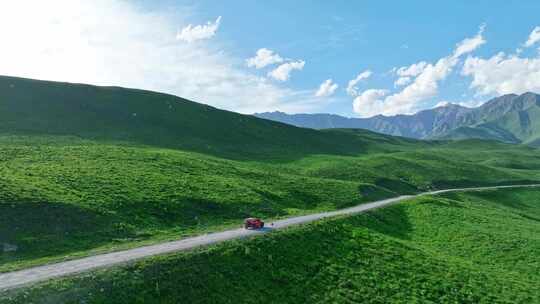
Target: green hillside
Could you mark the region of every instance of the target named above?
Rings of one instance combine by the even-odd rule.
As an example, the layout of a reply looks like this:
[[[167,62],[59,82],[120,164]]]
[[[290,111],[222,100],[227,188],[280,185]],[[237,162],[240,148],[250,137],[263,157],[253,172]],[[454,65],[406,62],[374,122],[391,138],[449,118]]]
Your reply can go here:
[[[360,137],[337,131],[320,132],[309,129],[298,128],[245,115],[221,110],[174,96],[160,93],[115,87],[99,87],[87,85],[52,82],[0,76],[0,130],[1,134],[48,135],[72,135],[86,139],[127,143],[185,150],[234,159],[265,159],[272,158],[285,159],[301,157],[310,154],[339,154],[356,155],[369,148],[370,141],[365,141]],[[401,144],[402,140],[392,139],[394,143]]]
[[[438,188],[461,186],[521,183],[539,180],[540,158],[535,150],[503,145],[484,147],[478,144],[476,150],[465,151],[450,145],[437,148],[388,153],[371,153],[358,157],[317,155],[286,163],[246,162],[223,159],[196,153],[160,148],[108,144],[69,137],[47,136],[32,137],[16,136],[0,137],[0,168],[4,174],[0,177],[0,233],[3,242],[18,245],[18,251],[0,255],[0,271],[103,251],[134,246],[138,244],[180,237],[239,225],[243,218],[250,216],[273,218],[346,207],[369,200]]]
[[[449,194],[433,197],[425,197],[353,217],[325,221],[289,229],[244,241],[234,241],[191,252],[148,259],[135,264],[54,281],[6,294],[0,298],[0,303],[260,303],[534,303],[540,303],[540,292],[537,287],[540,280],[540,265],[537,258],[540,253],[540,190],[536,189],[504,190]]]
[[[492,140],[517,144],[521,141],[511,133],[503,128],[498,128],[496,124],[491,123],[474,127],[461,127],[452,131],[448,134],[440,138],[443,139],[461,140],[475,138],[475,139]]]
[[[425,142],[383,135],[363,130],[342,130],[320,131],[303,129],[216,109],[165,94],[118,88],[108,88],[0,77],[0,208],[0,244],[16,245],[18,250],[0,254],[0,272],[61,260],[166,240],[238,226],[246,216],[259,216],[268,219],[346,207],[375,199],[437,188],[535,182],[540,180],[540,157],[536,149],[483,141],[449,142]]]

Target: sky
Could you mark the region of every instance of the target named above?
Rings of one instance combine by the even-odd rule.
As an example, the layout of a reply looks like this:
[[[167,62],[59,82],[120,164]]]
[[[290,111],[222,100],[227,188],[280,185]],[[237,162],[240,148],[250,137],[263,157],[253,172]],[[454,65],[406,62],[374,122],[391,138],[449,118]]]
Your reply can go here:
[[[512,93],[540,92],[540,0],[447,1],[339,1],[247,1],[234,0],[228,1],[70,0],[41,1],[7,0],[0,3],[0,74],[48,80],[130,87],[165,92],[224,109],[247,114],[268,111],[281,111],[289,113],[332,113],[353,117],[407,114],[451,103],[472,107],[500,95]]]

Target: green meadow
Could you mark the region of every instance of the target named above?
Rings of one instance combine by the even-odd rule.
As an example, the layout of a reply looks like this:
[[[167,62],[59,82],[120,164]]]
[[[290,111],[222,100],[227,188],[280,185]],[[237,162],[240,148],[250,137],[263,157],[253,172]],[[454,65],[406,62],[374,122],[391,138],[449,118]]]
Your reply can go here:
[[[511,189],[426,196],[352,217],[332,219],[293,228],[241,241],[233,241],[193,251],[148,259],[134,264],[53,281],[6,294],[0,303],[253,303],[259,302],[280,303],[308,302],[313,303],[540,303],[540,292],[537,287],[540,280],[540,265],[537,258],[540,253],[540,189]]]
[[[540,160],[533,149],[495,144],[487,150],[481,146],[464,151],[449,144],[438,144],[411,151],[409,146],[401,152],[372,152],[353,156],[315,155],[292,161],[239,161],[191,152],[145,146],[105,143],[70,137],[46,136],[5,136],[0,138],[0,169],[3,173],[0,179],[0,234],[4,243],[17,245],[18,250],[0,255],[0,271],[8,271],[34,265],[115,250],[239,226],[245,217],[252,216],[273,219],[314,212],[338,209],[382,198],[442,188],[534,182],[539,179],[536,167],[540,166]]]
[[[540,183],[540,155],[535,148],[481,140],[445,141],[421,141],[384,135],[362,130],[310,130],[225,111],[170,95],[138,90],[41,81],[0,76],[0,243],[17,249],[0,253],[0,273],[28,267],[170,240],[240,226],[244,218],[254,216],[268,220],[343,208],[383,198],[445,188]],[[518,220],[534,227],[536,191],[524,191],[459,195],[428,198],[348,219],[333,220],[293,229],[245,242],[233,242],[193,252],[145,261],[129,267],[100,272],[96,284],[89,284],[87,276],[55,282],[29,292],[32,299],[52,297],[55,290],[69,303],[70,295],[88,297],[90,302],[104,302],[104,295],[118,294],[114,301],[160,301],[174,303],[176,298],[198,303],[203,292],[227,292],[225,299],[266,291],[292,301],[295,288],[302,288],[301,278],[310,282],[303,299],[324,302],[344,302],[341,297],[383,299],[387,292],[409,299],[434,299],[444,293],[450,293],[449,302],[474,302],[478,291],[499,292],[496,299],[503,299],[515,292],[526,301],[531,293],[518,288],[534,281],[529,262],[534,253],[496,247],[483,246],[477,235],[490,239],[488,230],[473,236],[459,230],[504,225],[501,233],[523,228]],[[472,263],[465,255],[499,263],[524,262],[523,271],[507,272],[511,269]],[[172,283],[190,291],[184,295],[175,294]],[[484,222],[469,224],[469,214],[484,218]],[[379,279],[394,283],[385,283],[384,293],[374,282]],[[501,287],[508,272],[510,293]],[[498,199],[498,193],[508,196],[508,206]],[[252,272],[261,273],[261,279],[249,279]],[[252,293],[242,290],[243,285],[253,287]],[[403,290],[403,284],[411,284],[411,290]],[[181,279],[194,285],[184,287]],[[267,267],[277,262],[275,271]],[[63,287],[72,290],[66,296]],[[427,269],[421,268],[425,259]]]

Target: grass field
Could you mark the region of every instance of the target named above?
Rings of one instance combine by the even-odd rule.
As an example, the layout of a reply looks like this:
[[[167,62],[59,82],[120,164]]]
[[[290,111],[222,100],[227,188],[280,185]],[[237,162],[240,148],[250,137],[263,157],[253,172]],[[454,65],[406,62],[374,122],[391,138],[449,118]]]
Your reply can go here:
[[[244,217],[257,216],[270,219],[326,210],[332,210],[386,197],[438,188],[531,182],[539,179],[537,168],[540,164],[535,149],[498,145],[499,150],[491,148],[465,151],[442,145],[412,151],[407,145],[402,152],[374,152],[356,156],[313,155],[296,161],[276,162],[230,160],[191,152],[145,146],[105,143],[71,137],[45,136],[36,137],[0,136],[0,168],[4,174],[0,177],[0,228],[1,242],[18,246],[18,251],[5,253],[0,256],[0,271],[8,271],[39,264],[140,245],[238,226]],[[519,159],[529,167],[521,168],[515,159]]]
[[[475,140],[455,142],[414,140],[383,135],[363,130],[309,130],[221,110],[166,94],[129,89],[49,82],[0,76],[0,240],[0,245],[15,245],[17,250],[0,254],[0,272],[172,239],[239,226],[245,217],[256,216],[269,219],[341,208],[381,198],[441,188],[540,182],[540,154],[533,148]]]
[[[0,303],[237,303],[269,302],[274,303],[540,303],[540,292],[537,287],[540,280],[540,265],[537,258],[540,253],[540,190],[527,189],[445,194],[433,197],[424,197],[349,218],[334,219],[285,230],[245,241],[233,241],[188,253],[183,253],[149,259],[135,264],[54,281],[10,293],[1,298]]]

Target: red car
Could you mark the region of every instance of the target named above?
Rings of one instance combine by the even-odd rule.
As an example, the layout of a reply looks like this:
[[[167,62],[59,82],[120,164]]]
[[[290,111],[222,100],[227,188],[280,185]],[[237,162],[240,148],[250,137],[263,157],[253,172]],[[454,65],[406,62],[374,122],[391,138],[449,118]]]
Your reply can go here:
[[[245,229],[259,229],[264,227],[264,222],[259,218],[247,218],[246,220],[245,218],[244,225]]]

